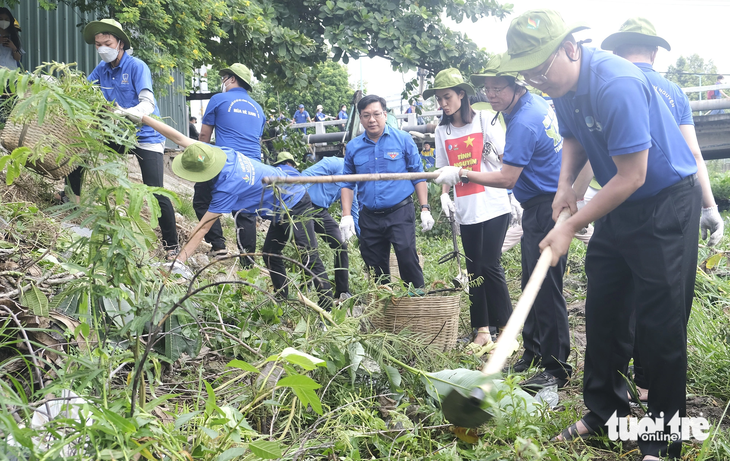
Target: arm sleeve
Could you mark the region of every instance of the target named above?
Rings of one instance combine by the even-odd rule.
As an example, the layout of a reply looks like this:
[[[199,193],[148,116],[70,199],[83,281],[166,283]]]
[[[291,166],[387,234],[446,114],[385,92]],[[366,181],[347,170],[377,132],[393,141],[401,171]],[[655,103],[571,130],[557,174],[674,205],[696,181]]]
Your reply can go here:
[[[202,124],[207,125],[214,127],[215,125],[215,114],[218,104],[218,98],[216,98],[217,94],[211,97],[208,105],[207,105],[205,113],[202,120]]]
[[[212,193],[212,198],[209,206],[208,211],[212,213],[217,213],[226,214],[233,211],[237,211],[236,208],[237,197],[236,196],[226,192],[213,190]]]
[[[596,106],[597,124],[599,119],[603,124],[601,128],[606,140],[610,156],[628,154],[642,151],[651,147],[652,143],[650,129],[650,108],[651,92],[656,91],[637,78],[633,77],[619,77],[607,83],[598,95]]]
[[[435,134],[434,144],[434,148],[435,164],[436,168],[441,168],[450,165],[449,159],[444,147],[445,143],[443,132],[443,130],[441,130],[437,127]]]
[[[410,135],[404,132],[403,134],[404,148],[404,154],[406,158],[406,168],[408,172],[423,172],[423,163],[417,147]],[[412,180],[414,186],[419,183],[425,181],[425,179]]]
[[[139,93],[138,98],[140,102],[135,108],[142,112],[145,115],[149,115],[153,113],[155,108],[155,105],[153,93],[149,90],[145,89]]]
[[[681,108],[680,121],[679,125],[693,125],[694,127],[694,122],[690,106],[688,97],[682,93],[683,97],[681,101]]]
[[[534,132],[528,127],[518,121],[513,120],[508,126],[507,130],[510,144],[505,145],[504,150],[503,163],[516,167],[524,168],[530,161],[535,150],[537,140]]]
[[[135,66],[133,81],[134,89],[139,96],[143,90],[148,90],[151,94],[153,87],[150,69],[144,62],[137,60],[139,64],[138,66]],[[128,56],[126,59],[132,58]]]
[[[556,115],[558,119],[559,131],[560,135],[564,138],[573,138],[575,137],[569,126],[570,117],[572,116],[569,108],[564,105],[560,99],[556,100],[554,98],[555,109]]]
[[[342,174],[345,175],[351,174],[355,174],[356,172],[354,165],[353,158],[354,154],[350,148],[350,143],[346,148],[346,153],[344,159],[344,164]],[[350,189],[354,191],[356,186],[356,182],[345,182],[347,183],[342,183],[342,187]]]

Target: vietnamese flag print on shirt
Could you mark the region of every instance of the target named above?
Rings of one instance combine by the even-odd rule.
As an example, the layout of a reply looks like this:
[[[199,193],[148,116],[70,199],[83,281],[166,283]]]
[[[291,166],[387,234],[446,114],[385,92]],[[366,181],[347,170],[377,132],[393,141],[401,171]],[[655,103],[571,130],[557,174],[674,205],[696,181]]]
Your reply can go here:
[[[481,162],[483,146],[483,137],[482,133],[473,133],[456,139],[447,139],[445,142],[445,150],[448,156],[450,165],[477,172],[481,171]],[[470,182],[466,184],[461,183],[457,183],[455,187],[456,196],[461,197],[480,193],[485,191],[484,186]]]

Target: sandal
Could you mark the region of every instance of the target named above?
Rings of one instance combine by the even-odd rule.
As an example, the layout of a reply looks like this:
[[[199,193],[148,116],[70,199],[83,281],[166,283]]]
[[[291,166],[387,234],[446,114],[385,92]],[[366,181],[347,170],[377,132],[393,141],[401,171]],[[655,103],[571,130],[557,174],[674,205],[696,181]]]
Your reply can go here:
[[[176,260],[180,252],[180,248],[174,248],[166,251],[166,255],[165,257],[166,261],[171,262]]]
[[[566,428],[558,435],[554,437],[549,441],[554,442],[569,442],[573,441],[577,439],[585,439],[591,437],[595,435],[594,431],[582,420],[579,421],[571,425]],[[587,432],[583,434],[580,434],[576,425],[580,422],[586,428]]]
[[[628,397],[629,397],[629,401],[634,403],[647,405],[648,401],[648,389],[646,389],[636,386],[636,395],[631,389],[627,391]]]
[[[482,345],[480,345],[472,342],[467,344],[464,350],[467,355],[472,355],[478,358],[483,356],[485,354],[492,351],[496,344],[490,341]]]
[[[54,193],[53,198],[54,202],[60,205],[64,204],[69,202],[69,198],[66,196],[66,192],[63,190]]]

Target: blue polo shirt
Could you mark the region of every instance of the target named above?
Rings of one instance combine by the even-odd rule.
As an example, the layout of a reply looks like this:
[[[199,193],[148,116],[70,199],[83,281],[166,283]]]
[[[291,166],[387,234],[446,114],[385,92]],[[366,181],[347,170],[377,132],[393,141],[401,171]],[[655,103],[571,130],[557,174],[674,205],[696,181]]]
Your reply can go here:
[[[251,98],[246,89],[237,87],[224,92],[216,94],[211,97],[202,120],[202,124],[214,127],[215,131],[215,139],[217,147],[229,147],[243,154],[247,157],[257,160],[261,160],[261,152],[260,141],[266,120],[263,110],[259,104]]]
[[[617,168],[610,157],[633,153],[648,149],[648,165],[645,183],[626,200],[633,201],[650,197],[697,171],[696,162],[669,109],[642,71],[631,62],[607,52],[582,46],[581,68],[576,90],[554,100],[560,124],[560,131],[563,136],[577,139],[586,151],[598,183],[603,186],[616,174]]]
[[[345,110],[341,110],[338,114],[338,119],[343,120],[349,119],[348,118],[348,114]]]
[[[310,116],[306,110],[305,109],[302,113],[298,110],[297,109],[292,117],[295,123],[307,123],[308,119]]]
[[[272,176],[287,176],[285,172],[280,169],[249,158],[229,147],[220,147],[226,154],[227,160],[212,189],[212,198],[208,211],[223,214],[240,210],[245,213],[257,213],[265,217],[270,217],[281,210],[281,203],[274,192],[274,187],[265,187],[261,181],[263,177]],[[306,191],[302,185],[286,185],[280,189],[285,208],[290,208],[298,203],[302,198]]]
[[[153,88],[150,70],[144,62],[124,52],[118,66],[113,68],[110,64],[101,61],[86,79],[89,81],[98,83],[106,100],[115,102],[123,108],[129,108],[140,104],[139,95],[141,91],[146,90],[153,92]],[[147,125],[142,125],[137,132],[137,141],[141,143],[148,143],[152,144],[164,142],[165,138],[159,133]],[[154,115],[160,116],[159,110],[155,101]]]
[[[317,112],[314,117],[314,121],[323,121],[326,119],[326,115],[322,112]]]
[[[563,141],[558,129],[557,116],[545,100],[528,92],[518,100],[510,114],[502,113],[506,124],[506,142],[504,150],[503,163],[523,169],[512,190],[515,197],[521,203],[540,195],[556,193],[560,172]]]
[[[341,199],[341,188],[346,187],[346,183],[316,183],[307,185],[307,190],[313,205],[329,210],[333,203]],[[343,174],[344,164],[344,159],[337,157],[325,157],[310,167],[301,172],[301,176],[320,176],[339,175]],[[357,187],[356,185],[351,212],[359,236],[359,203],[357,197]]]
[[[397,173],[410,172],[423,172],[423,166],[418,149],[410,134],[386,125],[382,134],[376,144],[364,133],[354,139],[347,144],[343,170],[343,174]],[[412,181],[373,181],[356,183],[346,183],[342,186],[354,190],[357,184],[357,196],[361,205],[372,210],[377,210],[389,208],[404,200],[414,192],[416,184],[425,180],[421,179]]]
[[[694,123],[688,97],[680,88],[677,84],[668,80],[653,69],[652,65],[648,63],[633,63],[642,70],[650,83],[659,94],[669,109],[678,125],[694,125]]]

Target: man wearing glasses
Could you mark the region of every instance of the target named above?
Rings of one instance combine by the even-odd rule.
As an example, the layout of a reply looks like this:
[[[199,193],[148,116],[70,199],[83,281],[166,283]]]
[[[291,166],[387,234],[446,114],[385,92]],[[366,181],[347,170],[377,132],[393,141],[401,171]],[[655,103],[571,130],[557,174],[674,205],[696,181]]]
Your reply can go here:
[[[453,185],[460,181],[471,182],[487,186],[512,189],[515,198],[521,203],[523,210],[522,221],[523,235],[521,239],[522,287],[524,288],[538,261],[540,254],[539,244],[554,225],[551,206],[557,189],[561,163],[562,139],[559,134],[555,114],[545,100],[528,92],[524,80],[515,73],[503,73],[498,71],[508,58],[506,54],[492,59],[486,70],[471,77],[472,84],[483,87],[492,109],[502,113],[506,124],[506,141],[501,170],[492,172],[475,172],[452,166],[443,168],[436,182]],[[524,353],[511,369],[516,372],[524,372],[534,365],[544,367],[544,371],[521,383],[522,387],[534,390],[554,385],[561,389],[570,377],[572,369],[567,361],[570,350],[570,335],[566,305],[562,292],[567,256],[563,255],[555,267],[549,270],[523,328]]]
[[[681,455],[681,433],[672,433],[669,423],[675,415],[686,416],[686,303],[691,302],[694,289],[702,192],[696,178],[697,165],[671,113],[641,69],[623,58],[576,43],[571,33],[588,27],[580,24],[568,27],[556,11],[529,11],[513,20],[507,35],[509,61],[504,70],[520,71],[529,83],[553,97],[564,141],[562,168],[552,211],[555,218],[564,207],[575,213],[541,242],[541,248],[551,247],[554,253],[553,265],[566,253],[574,232],[595,220],[596,228],[586,254],[587,291],[586,314],[587,339],[584,380],[584,402],[589,411],[581,420],[565,429],[556,440],[570,440],[604,430],[610,418],[629,415],[626,376],[634,338],[629,326],[632,313],[636,316],[636,339],[649,389],[649,418],[663,418],[663,429],[638,441],[644,461]],[[571,184],[588,159],[602,189],[579,211]]]
[[[358,199],[362,206],[359,219],[360,233],[360,249],[363,260],[374,272],[376,278],[383,277],[385,282],[389,281],[389,259],[391,243],[396,255],[402,280],[420,289],[424,287],[423,273],[418,261],[415,234],[415,211],[411,197],[415,189],[420,204],[422,231],[429,231],[434,224],[428,203],[427,185],[424,179],[411,181],[377,181],[357,183]],[[423,165],[417,147],[409,134],[386,125],[386,101],[377,95],[367,95],[358,102],[357,107],[365,133],[347,143],[343,174],[423,172]],[[342,216],[340,228],[345,241],[355,235],[354,221],[351,212],[355,183],[344,183],[341,190]]]

